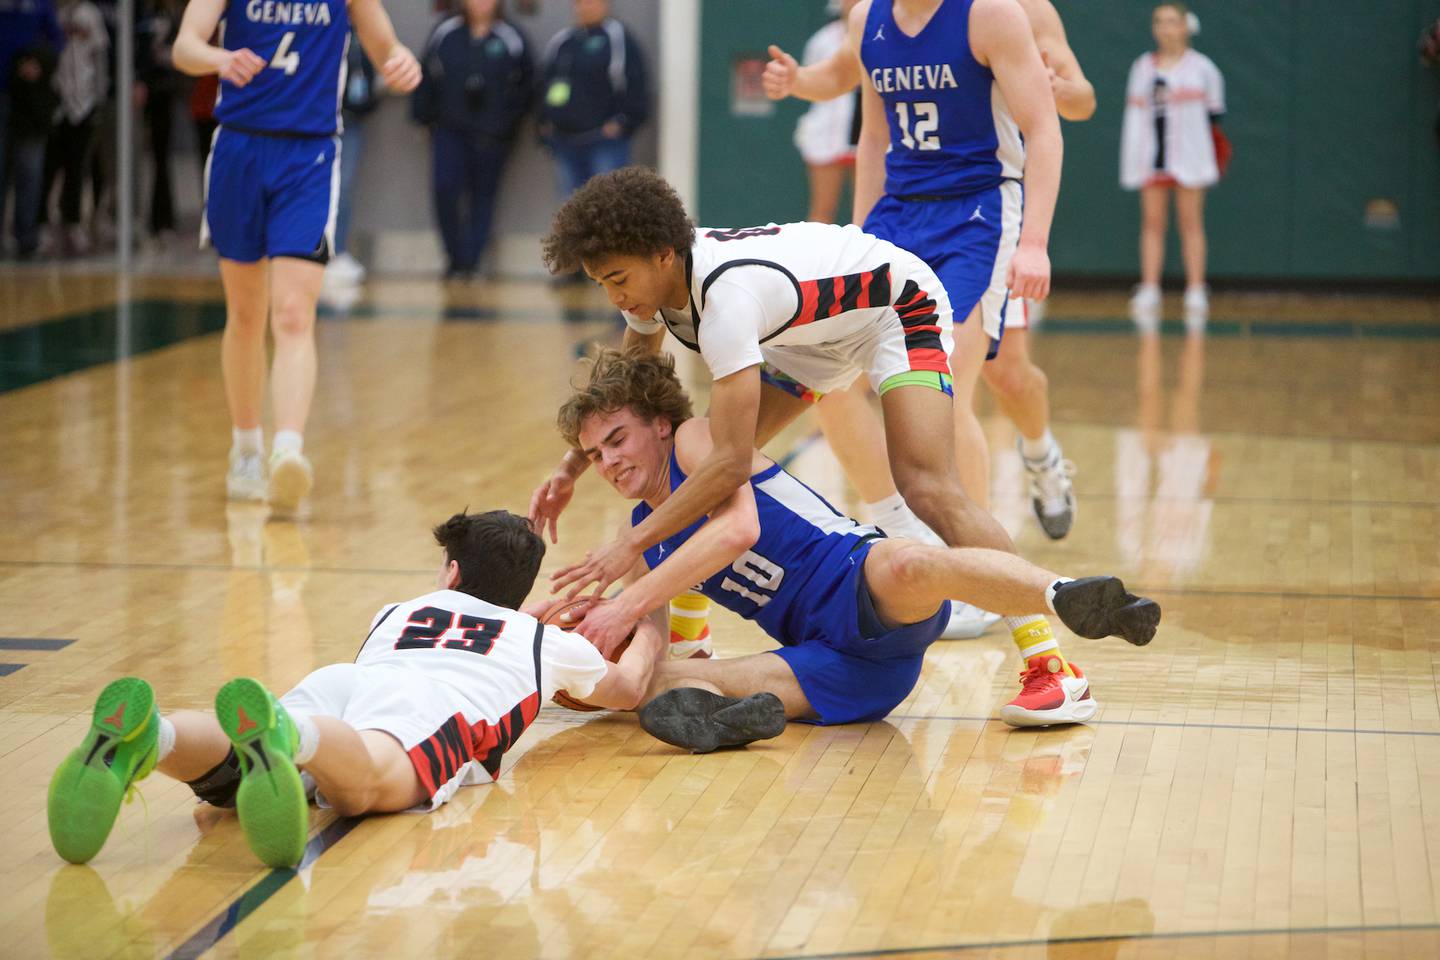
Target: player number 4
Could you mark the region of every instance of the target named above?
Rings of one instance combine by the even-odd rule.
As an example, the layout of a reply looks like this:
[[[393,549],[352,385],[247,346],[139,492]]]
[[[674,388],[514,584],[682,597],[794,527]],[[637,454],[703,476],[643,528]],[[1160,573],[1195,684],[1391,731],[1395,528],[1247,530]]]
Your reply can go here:
[[[934,102],[916,102],[912,104],[904,101],[894,104],[903,144],[907,149],[941,150],[941,144],[935,132],[938,128],[938,105]],[[911,115],[912,107],[914,120],[913,131],[911,125]]]
[[[269,64],[271,68],[283,70],[287,76],[294,75],[300,66],[300,56],[298,52],[290,49],[295,36],[295,31],[285,33]]]

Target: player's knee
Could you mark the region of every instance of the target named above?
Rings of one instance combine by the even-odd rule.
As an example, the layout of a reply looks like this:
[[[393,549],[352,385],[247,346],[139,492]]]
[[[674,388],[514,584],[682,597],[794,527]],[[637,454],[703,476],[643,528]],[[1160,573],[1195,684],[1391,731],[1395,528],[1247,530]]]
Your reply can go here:
[[[894,472],[896,486],[909,507],[923,520],[947,512],[955,502],[965,500],[965,494],[954,471],[902,467]]]
[[[990,386],[999,394],[1008,398],[1019,398],[1038,391],[1043,391],[1048,384],[1045,374],[1033,364],[1021,362],[1000,364],[991,361],[986,368],[986,379]]]
[[[348,787],[325,795],[325,799],[339,816],[350,817],[362,816],[374,808],[377,792],[369,786],[362,787]]]
[[[272,321],[273,332],[277,339],[284,338],[299,338],[309,336],[314,327],[315,319],[314,306],[304,296],[294,295],[283,298],[275,305]]]
[[[883,560],[886,566],[886,573],[895,580],[904,583],[914,583],[926,573],[933,559],[935,548],[924,544],[913,542],[904,542],[885,552]]]

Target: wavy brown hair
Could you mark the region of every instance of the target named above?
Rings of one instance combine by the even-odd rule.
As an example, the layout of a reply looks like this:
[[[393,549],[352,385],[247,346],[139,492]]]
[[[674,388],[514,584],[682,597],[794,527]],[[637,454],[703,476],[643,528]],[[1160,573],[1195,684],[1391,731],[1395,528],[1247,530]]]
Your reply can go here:
[[[551,273],[566,273],[581,268],[584,263],[615,255],[649,256],[671,250],[683,256],[694,243],[694,228],[677,193],[661,176],[646,167],[632,166],[591,178],[565,202],[555,216],[550,233],[542,241],[542,256]]]
[[[564,438],[573,448],[580,449],[579,433],[586,420],[595,415],[612,413],[628,407],[646,421],[662,416],[675,428],[693,416],[692,404],[675,372],[673,357],[667,354],[651,355],[603,348],[589,363],[589,379],[582,385],[574,386],[574,393],[562,406],[557,416],[557,427]]]

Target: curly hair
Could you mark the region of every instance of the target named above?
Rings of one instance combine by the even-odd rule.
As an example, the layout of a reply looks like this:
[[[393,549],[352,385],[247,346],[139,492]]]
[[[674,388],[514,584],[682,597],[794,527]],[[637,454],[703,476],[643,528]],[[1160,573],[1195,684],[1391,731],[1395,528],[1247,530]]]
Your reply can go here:
[[[582,386],[575,386],[573,394],[562,406],[557,416],[557,427],[564,438],[573,448],[580,449],[579,433],[586,420],[595,415],[612,413],[628,407],[645,420],[663,417],[676,427],[693,416],[692,405],[675,372],[673,357],[667,354],[654,355],[603,348],[589,363],[589,380]]]
[[[663,178],[648,168],[632,166],[592,178],[566,201],[555,216],[550,233],[542,241],[543,258],[551,273],[572,272],[587,262],[613,255],[647,256],[673,250],[683,255],[694,243],[694,228],[677,193]]]

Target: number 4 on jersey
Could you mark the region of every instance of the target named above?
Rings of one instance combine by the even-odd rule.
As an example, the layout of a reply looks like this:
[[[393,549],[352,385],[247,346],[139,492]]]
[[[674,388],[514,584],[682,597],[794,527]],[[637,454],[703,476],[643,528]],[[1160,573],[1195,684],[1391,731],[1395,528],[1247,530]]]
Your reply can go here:
[[[300,56],[298,52],[290,49],[295,36],[295,31],[285,33],[269,64],[270,68],[283,70],[287,76],[294,75],[300,66]]]

